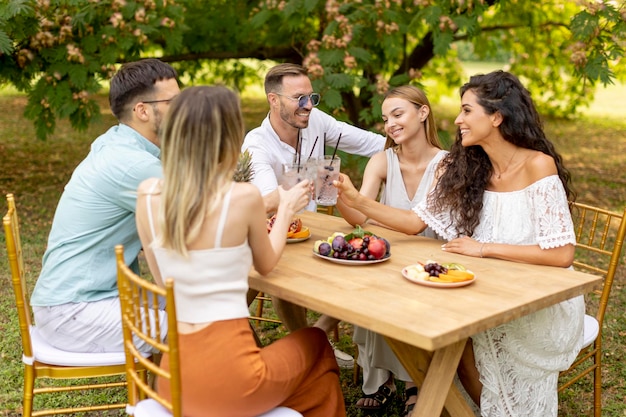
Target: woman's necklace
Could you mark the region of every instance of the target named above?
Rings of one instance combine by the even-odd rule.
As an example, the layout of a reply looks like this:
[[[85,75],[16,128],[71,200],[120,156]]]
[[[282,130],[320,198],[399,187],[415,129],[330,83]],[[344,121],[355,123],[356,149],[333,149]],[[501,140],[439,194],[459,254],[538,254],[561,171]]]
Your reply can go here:
[[[507,172],[519,148],[516,147],[515,150],[510,159],[504,170],[499,173],[496,172],[495,174],[497,179],[499,180],[501,179],[501,175]]]

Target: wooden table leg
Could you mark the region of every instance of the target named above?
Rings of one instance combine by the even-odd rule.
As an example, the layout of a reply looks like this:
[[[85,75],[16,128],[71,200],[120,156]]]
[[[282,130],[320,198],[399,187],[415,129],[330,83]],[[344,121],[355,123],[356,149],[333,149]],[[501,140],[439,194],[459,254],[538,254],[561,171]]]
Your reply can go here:
[[[419,391],[417,402],[411,417],[431,417],[441,415],[444,407],[451,417],[474,417],[473,411],[453,382],[467,338],[430,353],[418,348],[390,338],[386,338],[388,343],[418,387]]]

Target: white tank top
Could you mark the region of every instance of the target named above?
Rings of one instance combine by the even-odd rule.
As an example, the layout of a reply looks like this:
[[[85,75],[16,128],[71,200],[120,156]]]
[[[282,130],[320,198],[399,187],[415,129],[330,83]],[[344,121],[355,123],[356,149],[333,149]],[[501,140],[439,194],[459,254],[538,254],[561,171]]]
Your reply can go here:
[[[247,241],[236,247],[221,247],[222,235],[228,212],[232,188],[224,196],[222,210],[217,229],[214,249],[192,250],[188,252],[189,257],[185,258],[172,250],[156,246],[151,206],[151,194],[157,184],[156,180],[147,198],[147,213],[153,240],[152,247],[162,279],[173,278],[175,283],[175,295],[178,321],[193,323],[202,323],[248,317],[249,313],[246,297],[248,289],[248,276],[252,263],[252,253]]]

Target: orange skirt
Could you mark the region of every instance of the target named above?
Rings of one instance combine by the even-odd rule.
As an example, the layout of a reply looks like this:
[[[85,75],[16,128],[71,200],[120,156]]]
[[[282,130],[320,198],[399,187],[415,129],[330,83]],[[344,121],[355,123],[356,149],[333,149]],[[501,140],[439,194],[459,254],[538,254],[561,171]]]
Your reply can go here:
[[[305,328],[292,333],[266,347],[259,348],[256,344],[247,318],[216,322],[197,332],[179,335],[179,342],[181,366],[183,415],[187,417],[253,417],[279,406],[285,406],[297,410],[306,417],[345,417],[345,407],[339,379],[339,372],[333,351],[324,332],[317,328]],[[158,391],[168,399],[170,390],[168,381],[158,379]],[[169,368],[169,357],[165,354],[162,359],[164,367]]]

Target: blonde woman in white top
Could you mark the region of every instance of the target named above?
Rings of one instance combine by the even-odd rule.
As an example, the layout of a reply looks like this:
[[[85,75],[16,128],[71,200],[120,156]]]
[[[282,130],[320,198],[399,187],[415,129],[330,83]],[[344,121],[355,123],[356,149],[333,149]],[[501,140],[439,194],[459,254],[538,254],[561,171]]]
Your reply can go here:
[[[293,215],[308,203],[309,184],[305,180],[287,192],[279,189],[281,199],[273,229],[268,235],[262,197],[255,185],[233,182],[233,176],[244,135],[244,126],[238,97],[227,88],[202,86],[187,88],[173,100],[164,122],[161,136],[164,180],[150,179],[140,185],[137,207],[137,226],[150,268],[157,283],[161,284],[164,277],[172,277],[175,281],[181,365],[183,415],[194,417],[243,417],[261,414],[278,406],[285,406],[296,410],[308,417],[346,416],[335,356],[322,329],[310,328],[297,331],[266,347],[258,348],[248,321],[249,313],[246,298],[249,270],[252,265],[261,274],[268,274],[277,263],[283,251],[287,230]],[[158,390],[165,396],[171,394],[167,381],[158,380]],[[165,354],[163,360],[166,367],[169,359]]]
[[[425,93],[417,87],[407,85],[394,88],[387,93],[382,104],[382,115],[387,137],[385,150],[372,156],[365,169],[360,194],[375,199],[380,195],[380,202],[388,206],[409,210],[423,200],[431,189],[439,163],[447,152],[441,149],[436,129],[435,119]],[[363,369],[363,381],[362,388],[365,396],[357,401],[356,407],[368,411],[376,411],[386,407],[395,395],[396,390],[394,377],[405,382],[405,416],[410,413],[417,399],[417,390],[410,377],[382,336],[374,332],[355,326],[353,338],[358,348],[358,363]],[[367,220],[364,214],[348,207],[339,200],[337,206],[345,219],[352,225],[364,225],[365,221],[388,227],[384,221]],[[435,233],[429,228],[420,233],[430,237],[436,237]]]

